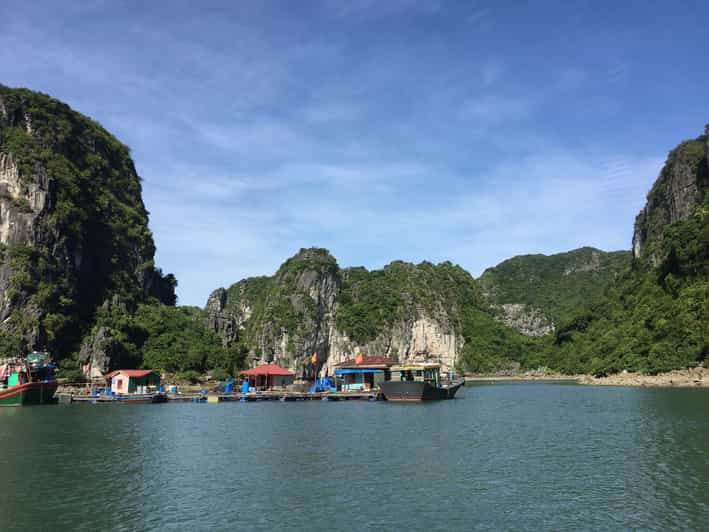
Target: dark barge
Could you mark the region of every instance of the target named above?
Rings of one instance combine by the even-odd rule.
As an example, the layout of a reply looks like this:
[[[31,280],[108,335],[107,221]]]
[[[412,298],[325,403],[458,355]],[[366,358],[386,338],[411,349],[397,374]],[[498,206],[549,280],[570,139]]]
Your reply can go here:
[[[440,376],[440,364],[423,363],[400,366],[391,367],[391,379],[380,384],[380,389],[387,401],[400,402],[415,402],[435,400],[453,399],[458,390],[464,383],[464,378],[450,381],[442,380]]]

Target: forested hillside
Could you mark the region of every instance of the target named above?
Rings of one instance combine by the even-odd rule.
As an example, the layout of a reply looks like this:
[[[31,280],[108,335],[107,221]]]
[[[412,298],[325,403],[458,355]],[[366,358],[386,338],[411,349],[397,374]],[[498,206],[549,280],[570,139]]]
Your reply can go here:
[[[245,279],[229,287],[215,290],[209,299],[206,309],[208,326],[223,338],[226,345],[240,352],[247,352],[250,360],[256,362],[278,362],[305,377],[353,356],[357,352],[387,356],[401,361],[424,360],[440,361],[447,369],[456,367],[489,371],[522,358],[527,339],[495,319],[494,311],[484,297],[480,286],[466,270],[450,263],[435,264],[424,262],[416,265],[396,260],[378,271],[359,267],[341,269],[326,249],[312,248],[303,250],[283,263],[274,276]],[[311,360],[312,353],[317,353],[318,363],[313,367]]]
[[[696,139],[684,142],[671,151],[659,177],[648,195],[648,203],[638,216],[635,227],[633,268],[608,288],[604,296],[557,328],[553,345],[538,355],[537,359],[566,372],[591,372],[595,374],[608,374],[626,369],[652,373],[676,368],[693,366],[706,361],[709,350],[709,193],[708,139],[706,134]]]
[[[496,304],[522,304],[539,309],[554,323],[568,319],[578,312],[578,309],[595,299],[622,273],[630,268],[632,255],[629,251],[606,252],[588,247],[547,256],[542,254],[517,256],[484,271],[479,280],[491,301]]]
[[[219,363],[210,345],[222,346],[216,337],[209,343],[209,333],[189,311],[174,308],[176,279],[171,274],[165,275],[154,264],[155,246],[142,196],[141,183],[128,148],[97,123],[45,94],[0,85],[0,355],[16,355],[31,349],[49,349],[66,374],[76,378],[84,371],[102,372],[122,366],[154,365],[166,368],[193,368],[200,371]]]

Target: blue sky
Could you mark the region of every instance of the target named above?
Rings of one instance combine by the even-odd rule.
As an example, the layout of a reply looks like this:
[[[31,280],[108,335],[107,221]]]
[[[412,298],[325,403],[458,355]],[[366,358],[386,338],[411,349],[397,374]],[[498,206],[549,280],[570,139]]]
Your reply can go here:
[[[452,261],[478,275],[486,268],[516,254],[560,252],[587,244],[604,249],[630,249],[633,220],[669,149],[680,140],[698,136],[709,119],[706,30],[709,2],[481,2],[385,0],[302,2],[221,2],[3,1],[0,7],[0,83],[44,91],[99,121],[132,148],[158,249],[158,264],[178,277],[180,303],[203,306],[210,291],[247,276],[273,273],[281,262],[305,245],[328,247],[342,266],[380,267],[394,259]]]

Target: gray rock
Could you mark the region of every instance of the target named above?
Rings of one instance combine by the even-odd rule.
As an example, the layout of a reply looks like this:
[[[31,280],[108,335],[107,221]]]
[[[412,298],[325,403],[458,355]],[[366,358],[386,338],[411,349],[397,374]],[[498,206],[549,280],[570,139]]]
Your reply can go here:
[[[90,378],[96,378],[109,371],[115,369],[119,369],[123,351],[123,345],[113,336],[111,331],[108,327],[102,326],[97,330],[95,334],[86,338],[81,347],[79,355],[79,361],[85,375]]]
[[[633,254],[635,258],[648,258],[653,265],[657,266],[663,260],[662,243],[665,228],[670,224],[687,219],[703,200],[702,177],[709,176],[709,124],[705,129],[707,134],[692,141],[683,142],[671,152],[660,174],[648,195],[647,202],[636,218],[633,237]]]
[[[249,300],[249,280],[240,281],[227,290],[220,288],[211,293],[205,308],[205,324],[222,338],[225,346],[241,341],[252,347],[248,357],[252,364],[274,362],[295,372],[298,378],[308,378],[325,371],[332,373],[334,365],[358,354],[387,356],[402,361],[440,361],[446,371],[454,366],[464,342],[455,331],[454,320],[441,308],[431,313],[410,302],[404,319],[398,321],[372,341],[360,345],[353,341],[336,326],[337,302],[342,282],[336,260],[324,249],[304,249],[287,261],[270,281],[269,287],[257,302]],[[289,308],[297,325],[289,327],[273,318],[273,309]],[[316,364],[312,363],[312,354],[316,354]],[[254,314],[257,305],[259,314]]]
[[[553,324],[545,315],[541,310],[524,304],[504,304],[499,306],[502,312],[499,320],[527,336],[542,336],[553,333],[555,329]]]

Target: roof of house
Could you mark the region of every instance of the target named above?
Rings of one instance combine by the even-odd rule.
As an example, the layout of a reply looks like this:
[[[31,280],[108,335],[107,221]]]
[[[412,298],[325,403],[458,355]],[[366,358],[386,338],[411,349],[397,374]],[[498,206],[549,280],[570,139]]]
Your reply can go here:
[[[133,377],[137,378],[145,376],[152,373],[155,373],[154,370],[148,369],[144,370],[128,369],[120,369],[122,370],[117,370],[107,373],[104,377],[108,380],[119,374],[129,377]]]
[[[263,364],[256,367],[240,372],[240,375],[250,376],[263,375],[286,376],[294,376],[294,373],[279,366],[275,364]]]
[[[389,367],[397,363],[395,361],[385,357],[379,356],[367,356],[359,358],[350,359],[338,364],[334,365],[335,368],[358,367]]]
[[[412,363],[403,365],[399,365],[392,367],[393,372],[394,371],[422,370],[429,369],[440,369],[441,365],[437,363],[430,363],[425,362],[421,363]]]

